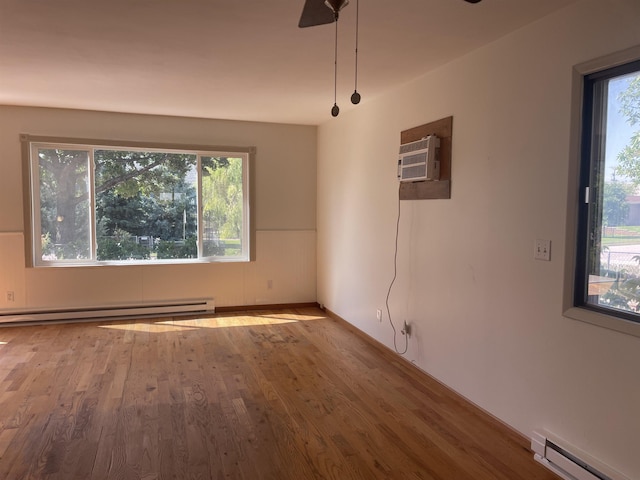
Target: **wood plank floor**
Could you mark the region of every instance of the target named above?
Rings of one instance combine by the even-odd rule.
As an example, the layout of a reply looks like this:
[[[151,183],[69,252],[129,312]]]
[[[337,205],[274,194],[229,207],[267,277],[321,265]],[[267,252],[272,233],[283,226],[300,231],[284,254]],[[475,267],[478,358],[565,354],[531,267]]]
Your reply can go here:
[[[526,441],[419,371],[351,331],[344,323],[326,317],[318,308],[216,315],[208,318],[183,318],[0,328],[0,478],[6,480],[41,479],[245,479],[302,480],[309,479],[408,479],[481,480],[558,479],[533,460]]]

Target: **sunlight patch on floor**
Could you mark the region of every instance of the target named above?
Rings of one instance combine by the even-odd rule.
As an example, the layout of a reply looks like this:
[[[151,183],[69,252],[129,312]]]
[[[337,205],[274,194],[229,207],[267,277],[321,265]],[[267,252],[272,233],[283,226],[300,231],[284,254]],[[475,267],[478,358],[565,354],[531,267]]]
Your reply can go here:
[[[228,317],[205,318],[193,320],[185,320],[186,324],[187,325],[205,328],[218,328],[241,327],[267,325],[273,325],[293,323],[298,321],[295,319],[291,319],[276,317],[248,316],[230,316]],[[175,323],[180,323],[183,321],[175,321]]]
[[[158,323],[132,322],[134,323],[122,324],[111,324],[99,325],[100,328],[104,328],[116,330],[122,330],[155,333],[166,333],[190,330],[196,327],[189,327],[164,323]]]
[[[200,328],[223,328],[286,324],[295,323],[302,321],[317,320],[323,319],[325,317],[314,315],[288,314],[258,314],[254,315],[235,315],[207,318],[174,319],[170,320],[152,322],[138,321],[134,321],[130,323],[115,323],[99,325],[100,328],[153,333],[167,333],[183,331],[187,331]]]
[[[284,313],[282,314],[264,314],[256,315],[261,318],[265,318],[285,320],[298,321],[307,321],[327,319],[325,317],[317,315],[299,314],[290,314]]]

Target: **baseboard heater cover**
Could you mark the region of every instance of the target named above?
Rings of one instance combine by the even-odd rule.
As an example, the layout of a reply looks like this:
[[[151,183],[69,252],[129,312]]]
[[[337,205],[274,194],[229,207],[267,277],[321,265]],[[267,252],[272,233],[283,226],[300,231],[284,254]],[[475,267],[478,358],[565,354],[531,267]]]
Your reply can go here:
[[[215,313],[215,303],[213,298],[201,298],[199,299],[186,299],[128,304],[90,307],[83,307],[63,309],[43,309],[27,311],[10,311],[0,312],[0,324],[11,323],[24,323],[54,321],[67,321],[84,319],[88,320],[105,318],[154,316],[168,314],[177,315],[182,314]]]
[[[547,432],[536,432],[532,434],[531,445],[535,460],[541,463],[565,480],[630,480],[629,478],[592,458],[588,455],[552,436]]]

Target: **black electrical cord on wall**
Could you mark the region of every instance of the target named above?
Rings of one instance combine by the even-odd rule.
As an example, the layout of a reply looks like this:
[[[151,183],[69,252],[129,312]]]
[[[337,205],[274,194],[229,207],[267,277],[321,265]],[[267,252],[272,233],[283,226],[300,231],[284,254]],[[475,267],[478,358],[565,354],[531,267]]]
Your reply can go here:
[[[398,354],[403,355],[408,351],[408,335],[405,334],[405,347],[403,351],[399,351],[397,345],[397,331],[393,323],[389,305],[389,299],[392,289],[397,277],[397,260],[398,250],[399,228],[401,212],[400,189],[401,183],[398,188],[398,211],[396,225],[395,243],[394,262],[394,274],[388,290],[385,302],[390,325],[391,325],[393,332],[393,337],[394,349]]]

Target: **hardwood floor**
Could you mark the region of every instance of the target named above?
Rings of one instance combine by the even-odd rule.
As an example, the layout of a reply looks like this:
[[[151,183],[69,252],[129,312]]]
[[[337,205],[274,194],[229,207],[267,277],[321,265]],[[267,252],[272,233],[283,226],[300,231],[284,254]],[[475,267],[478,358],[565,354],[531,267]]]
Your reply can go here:
[[[558,479],[534,460],[525,440],[424,374],[353,332],[342,322],[328,318],[318,309],[219,314],[208,318],[183,318],[0,328],[0,478],[7,480],[38,479],[245,479],[302,480],[309,479],[408,479],[481,480]]]

